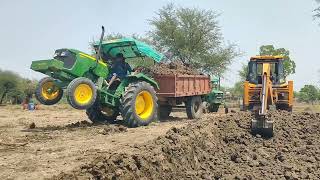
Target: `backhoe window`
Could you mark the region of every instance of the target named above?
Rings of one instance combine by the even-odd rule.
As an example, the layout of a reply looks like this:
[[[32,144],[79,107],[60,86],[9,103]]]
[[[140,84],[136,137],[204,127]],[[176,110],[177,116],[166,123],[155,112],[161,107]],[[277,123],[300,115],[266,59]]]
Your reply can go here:
[[[248,67],[249,65],[249,71],[247,79],[250,83],[259,84],[263,83],[262,82],[263,68],[263,63],[258,61],[250,61]],[[283,62],[281,61],[277,61],[279,62],[268,62],[270,65],[270,80],[271,80],[273,84],[279,84],[285,82],[285,79],[283,69]]]
[[[251,83],[257,84],[258,83],[257,78],[257,66],[256,62],[250,61],[248,65],[248,73],[247,80]]]

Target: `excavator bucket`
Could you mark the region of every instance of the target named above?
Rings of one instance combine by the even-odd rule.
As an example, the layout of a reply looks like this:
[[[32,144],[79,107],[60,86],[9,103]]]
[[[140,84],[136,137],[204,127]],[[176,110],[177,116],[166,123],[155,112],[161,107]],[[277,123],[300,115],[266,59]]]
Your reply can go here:
[[[264,115],[262,115],[256,114],[252,120],[251,121],[251,132],[253,135],[257,135],[258,134],[264,137],[272,137],[273,135],[273,131],[274,127],[273,124],[273,120],[270,118]]]

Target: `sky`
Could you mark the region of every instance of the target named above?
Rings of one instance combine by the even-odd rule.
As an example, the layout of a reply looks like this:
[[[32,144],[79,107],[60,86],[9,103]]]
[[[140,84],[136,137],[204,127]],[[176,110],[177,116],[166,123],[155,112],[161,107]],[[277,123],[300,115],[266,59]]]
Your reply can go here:
[[[155,17],[159,8],[171,2],[178,6],[185,7],[193,7],[212,10],[220,14],[218,19],[225,43],[235,43],[243,54],[240,58],[235,58],[222,79],[222,85],[230,86],[239,79],[238,72],[241,68],[242,64],[246,64],[249,58],[257,54],[261,45],[273,44],[277,48],[282,47],[289,50],[291,59],[295,61],[297,66],[295,74],[287,78],[294,81],[296,91],[306,84],[320,85],[320,60],[318,54],[320,50],[320,21],[315,21],[312,16],[317,5],[314,0],[270,0],[266,1],[248,0],[172,0],[86,0],[57,0],[53,1],[37,0],[0,0],[0,69],[12,70],[26,77],[40,79],[44,75],[30,70],[31,61],[52,58],[55,49],[64,48],[74,48],[89,53],[89,42],[99,37],[101,25],[105,26],[107,33],[120,33],[129,35],[134,33],[143,35],[152,28],[147,21]]]

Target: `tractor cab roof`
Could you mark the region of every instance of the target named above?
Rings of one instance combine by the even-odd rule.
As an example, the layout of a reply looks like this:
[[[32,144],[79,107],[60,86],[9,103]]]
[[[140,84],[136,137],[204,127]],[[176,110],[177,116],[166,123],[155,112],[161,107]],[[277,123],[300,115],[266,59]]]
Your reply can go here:
[[[218,83],[219,82],[219,78],[215,77],[212,77],[211,80],[212,83]]]
[[[284,57],[282,56],[253,56],[255,57],[251,57],[250,60],[251,61],[264,61],[262,60],[271,61],[284,60]]]
[[[141,57],[139,58],[147,57],[152,59],[157,62],[159,62],[163,59],[164,55],[160,53],[155,50],[150,46],[143,42],[136,40],[132,38],[120,38],[122,39],[117,39],[105,41],[103,41],[101,45],[101,49],[102,53],[107,55],[110,58],[115,58],[117,54],[122,53],[125,59],[126,58],[127,59]],[[99,42],[97,42],[93,44],[96,49],[99,45]]]

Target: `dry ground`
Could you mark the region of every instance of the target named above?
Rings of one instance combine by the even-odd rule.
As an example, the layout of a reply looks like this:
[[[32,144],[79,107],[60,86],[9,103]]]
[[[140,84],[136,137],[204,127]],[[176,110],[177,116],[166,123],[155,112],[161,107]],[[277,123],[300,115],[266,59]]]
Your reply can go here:
[[[66,105],[57,105],[49,107],[42,106],[43,109],[36,111],[27,111],[21,110],[20,106],[0,106],[0,179],[41,179],[45,178],[68,179],[81,177],[85,179],[90,178],[99,179],[103,178],[138,179],[144,177],[156,179],[183,179],[187,178],[198,179],[213,179],[217,178],[228,179],[259,179],[263,177],[286,179],[315,178],[320,178],[320,165],[319,161],[320,153],[320,136],[319,129],[320,114],[311,113],[317,110],[312,108],[309,114],[301,113],[307,107],[302,105],[297,108],[293,114],[281,113],[273,115],[277,122],[277,130],[276,137],[271,139],[264,139],[252,136],[249,132],[250,115],[243,113],[232,113],[226,116],[221,113],[215,114],[208,114],[198,121],[186,119],[185,112],[174,112],[169,121],[160,123],[153,123],[149,126],[130,129],[117,125],[94,125],[89,122],[84,112],[73,109]]]
[[[22,111],[20,106],[0,106],[0,179],[38,179],[52,176],[61,172],[70,170],[84,163],[88,162],[97,155],[112,152],[123,152],[130,151],[130,149],[138,144],[144,143],[150,140],[154,139],[163,134],[173,126],[180,127],[193,121],[181,120],[186,115],[183,113],[174,113],[174,116],[179,116],[179,118],[173,118],[173,121],[160,123],[154,123],[149,126],[130,129],[124,127],[113,125],[92,125],[86,116],[84,111],[75,110],[65,105],[58,105],[49,107],[42,106],[42,110],[32,111]],[[35,123],[36,128],[30,129],[31,123]]]

